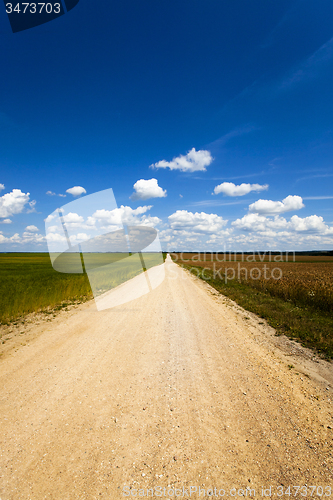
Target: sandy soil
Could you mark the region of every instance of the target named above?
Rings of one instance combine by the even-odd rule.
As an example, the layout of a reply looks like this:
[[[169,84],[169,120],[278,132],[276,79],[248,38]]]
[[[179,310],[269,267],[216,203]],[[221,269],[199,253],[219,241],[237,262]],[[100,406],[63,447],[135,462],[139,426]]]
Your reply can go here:
[[[93,301],[58,315],[53,321],[21,327],[10,340],[0,361],[1,404],[0,417],[0,500],[79,499],[123,499],[131,487],[133,495],[140,489],[162,487],[162,498],[172,498],[172,487],[183,488],[184,498],[190,498],[190,486],[204,489],[207,497],[207,488],[225,489],[225,497],[240,496],[249,496],[249,488],[255,489],[255,496],[262,497],[261,488],[271,486],[272,497],[282,490],[277,486],[333,486],[333,454],[332,364],[320,360],[293,342],[274,336],[274,331],[261,320],[237,306],[202,282],[169,261],[166,265],[166,280],[151,293],[124,305],[98,312]],[[200,498],[193,488],[191,498]]]

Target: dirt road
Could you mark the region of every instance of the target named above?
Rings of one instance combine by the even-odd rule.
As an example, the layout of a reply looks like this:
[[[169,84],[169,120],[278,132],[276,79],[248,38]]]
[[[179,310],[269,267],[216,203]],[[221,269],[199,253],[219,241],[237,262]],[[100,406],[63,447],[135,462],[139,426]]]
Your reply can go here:
[[[235,490],[251,488],[256,490],[255,497],[262,497],[261,488],[272,486],[272,496],[281,491],[277,487],[312,485],[325,487],[323,497],[327,498],[333,475],[332,439],[333,435],[332,388],[321,378],[321,383],[305,376],[300,362],[295,368],[287,368],[291,358],[280,354],[270,339],[269,328],[260,321],[236,308],[225,298],[216,294],[205,284],[169,262],[164,282],[149,294],[124,305],[98,312],[93,302],[82,305],[77,309],[60,315],[51,322],[35,326],[34,338],[4,356],[0,363],[1,408],[0,444],[1,500],[37,500],[41,499],[72,500],[125,498],[129,490],[161,487],[162,498],[172,498],[172,487],[180,488],[185,499],[190,486],[205,489],[207,499],[207,488],[225,489],[225,497],[231,498]],[[193,489],[191,499],[200,497]]]

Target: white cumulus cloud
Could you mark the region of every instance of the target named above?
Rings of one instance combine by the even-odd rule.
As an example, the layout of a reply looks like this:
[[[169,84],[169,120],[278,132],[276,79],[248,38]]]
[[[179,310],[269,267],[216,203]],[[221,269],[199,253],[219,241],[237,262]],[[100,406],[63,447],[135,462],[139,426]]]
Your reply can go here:
[[[76,213],[69,212],[67,215],[63,216],[63,219],[65,223],[72,224],[80,224],[84,222],[84,218]]]
[[[1,184],[0,182],[0,191],[4,190],[5,188],[4,184]]]
[[[324,236],[333,235],[333,228],[325,224],[322,216],[313,215],[302,218],[295,215],[291,217],[289,221],[278,215],[271,217],[254,213],[251,213],[244,216],[243,218],[235,220],[232,224],[233,227],[241,231],[264,234],[273,236],[274,235],[278,238],[290,237],[298,233],[320,234]]]
[[[135,191],[130,198],[133,200],[141,200],[139,199],[145,200],[151,198],[161,198],[167,196],[167,191],[162,189],[158,184],[157,179],[153,178],[148,180],[141,179],[136,182],[133,187]]]
[[[44,218],[44,222],[48,223],[50,222],[58,216],[55,214],[50,214],[45,220]]]
[[[6,218],[12,215],[21,213],[24,209],[29,200],[30,193],[24,193],[19,189],[14,189],[9,193],[7,193],[0,198],[0,218]]]
[[[130,206],[122,206],[113,210],[109,211],[104,209],[96,211],[90,219],[91,224],[95,220],[99,222],[103,226],[109,226],[112,230],[112,226],[117,227],[122,226],[122,224],[135,225],[139,225],[154,226],[160,223],[162,221],[157,217],[153,217],[145,213],[150,210],[153,206],[143,206],[133,209]]]
[[[45,238],[43,235],[29,232],[23,232],[22,236],[21,236],[17,233],[10,237],[6,237],[1,234],[0,235],[0,244],[9,244],[9,246],[13,245],[14,249],[18,245],[33,244],[37,245],[39,247],[45,242]]]
[[[12,223],[11,219],[7,219],[9,218],[5,219],[1,221],[0,222],[0,223],[5,224],[11,224]]]
[[[34,232],[32,233],[37,232],[40,230],[34,225],[30,225],[26,227],[25,230],[27,232],[31,232],[29,233]]]
[[[253,191],[257,192],[267,190],[269,186],[267,184],[265,185],[255,184],[243,183],[239,185],[235,185],[234,183],[228,182],[224,182],[214,188],[214,194],[216,195],[222,193],[227,196],[235,197],[236,196],[243,196]]]
[[[89,240],[89,236],[85,233],[77,233],[79,234],[72,235],[70,236],[70,240],[73,245]]]
[[[227,224],[227,220],[224,220],[223,217],[219,216],[216,214],[208,214],[204,212],[198,213],[200,212],[193,213],[186,210],[178,210],[168,217],[169,223],[172,230],[186,230],[197,233],[214,233],[218,232]]]
[[[83,187],[79,186],[74,186],[74,187],[67,189],[66,192],[74,196],[75,197],[79,196],[83,194],[86,194],[86,190]]]
[[[43,235],[30,232],[31,231],[25,232],[27,231],[23,232],[21,240],[19,241],[18,242],[22,244],[29,243],[41,243],[45,242],[45,238]]]
[[[254,213],[252,213],[244,216],[243,218],[235,220],[232,224],[235,228],[242,230],[249,231],[259,232],[269,230],[267,229],[281,230],[287,227],[287,222],[285,218],[276,215],[273,219],[265,216]]]
[[[162,160],[154,164],[150,165],[150,168],[168,168],[171,170],[179,170],[185,172],[205,171],[207,166],[208,166],[212,163],[213,159],[210,152],[206,150],[201,150],[197,151],[193,148],[185,155],[181,155],[177,157],[173,158],[173,160],[169,162],[165,160]]]
[[[48,232],[46,236],[46,240],[51,243],[56,243],[63,242],[63,243],[67,242],[65,235],[56,233],[57,232]]]
[[[277,214],[292,211],[298,210],[304,207],[303,201],[300,196],[293,195],[289,195],[281,201],[277,201],[267,200],[260,199],[249,206],[249,211],[253,213],[264,214]]]
[[[303,218],[301,218],[295,215],[290,218],[290,228],[298,232],[311,232],[325,234],[333,234],[333,228],[331,228],[325,224],[323,217],[315,215],[313,215]]]

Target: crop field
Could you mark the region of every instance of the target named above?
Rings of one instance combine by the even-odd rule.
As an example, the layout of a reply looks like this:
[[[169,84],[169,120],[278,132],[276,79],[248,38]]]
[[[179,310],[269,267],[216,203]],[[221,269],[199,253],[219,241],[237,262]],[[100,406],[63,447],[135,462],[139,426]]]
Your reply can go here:
[[[280,333],[284,333],[292,338],[299,339],[305,345],[316,349],[329,357],[333,358],[333,256],[312,256],[274,255],[208,254],[175,253],[170,255],[174,261],[183,266],[237,302],[242,306],[264,318]]]
[[[83,301],[93,298],[90,281],[92,282],[95,294],[102,293],[143,272],[143,267],[147,269],[161,263],[161,254],[144,254],[143,262],[136,253],[130,257],[126,254],[90,254],[85,261],[88,265],[89,281],[87,273],[80,274],[57,272],[52,268],[49,253],[2,253],[0,257],[0,324],[6,324],[20,317],[30,313],[57,307],[65,307],[69,304]],[[113,273],[106,273],[108,265],[115,265]],[[125,262],[124,257],[128,257]]]

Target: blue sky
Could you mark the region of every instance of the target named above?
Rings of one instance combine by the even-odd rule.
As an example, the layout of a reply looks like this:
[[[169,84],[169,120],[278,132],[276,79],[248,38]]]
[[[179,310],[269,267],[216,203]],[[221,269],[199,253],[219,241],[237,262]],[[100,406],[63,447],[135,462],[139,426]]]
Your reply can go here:
[[[169,250],[308,250],[333,248],[333,98],[333,4],[331,0],[278,0],[157,0],[104,2],[81,0],[74,9],[57,20],[13,35],[4,8],[0,9],[1,54],[0,157],[0,251],[46,251],[45,220],[55,209],[78,198],[112,187],[124,223],[150,225],[158,228],[163,248]]]

